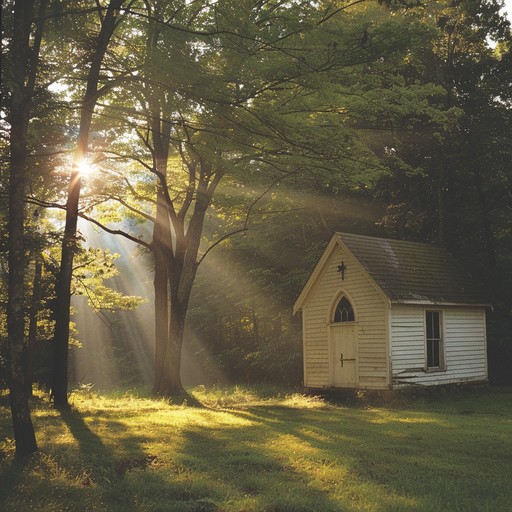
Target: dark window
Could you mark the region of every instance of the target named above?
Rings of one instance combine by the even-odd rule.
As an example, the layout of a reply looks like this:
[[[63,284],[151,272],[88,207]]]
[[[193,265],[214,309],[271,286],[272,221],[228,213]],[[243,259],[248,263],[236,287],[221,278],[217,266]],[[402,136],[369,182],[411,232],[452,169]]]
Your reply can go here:
[[[347,322],[355,320],[353,311],[352,307],[350,303],[346,297],[342,297],[337,306],[334,315],[334,322]]]
[[[426,311],[426,332],[427,354],[427,368],[438,368],[442,367],[442,347],[441,324],[441,314],[437,311]]]

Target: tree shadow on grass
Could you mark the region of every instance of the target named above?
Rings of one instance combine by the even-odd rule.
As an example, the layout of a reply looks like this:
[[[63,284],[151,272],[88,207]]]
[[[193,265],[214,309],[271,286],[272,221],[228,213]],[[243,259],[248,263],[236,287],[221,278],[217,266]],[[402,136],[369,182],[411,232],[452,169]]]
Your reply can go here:
[[[12,443],[12,452],[8,448],[6,451],[0,450],[0,483],[0,510],[3,511],[6,502],[19,484],[27,467],[39,459],[39,453],[37,452],[25,457],[19,458],[14,458],[15,447],[13,438],[14,434],[12,430],[10,403],[10,399],[8,394],[0,395],[0,407],[5,408],[5,415],[9,418],[7,422],[10,428],[8,432],[0,432],[0,439],[4,439],[7,446],[9,444],[7,440],[10,438]],[[11,462],[7,461],[13,456]],[[2,416],[4,413],[2,410]]]
[[[200,409],[205,407],[195,396],[183,388],[181,391],[174,393],[159,395],[156,396],[161,396],[167,399],[171,403],[177,405],[182,405],[196,408]]]
[[[71,408],[59,410],[59,416],[53,415],[52,428],[55,433],[62,432],[66,425],[76,443],[60,445],[58,438],[46,440],[40,443],[40,451],[25,461],[14,461],[9,464],[3,464],[6,474],[0,474],[0,510],[19,511],[32,508],[36,499],[38,509],[85,511],[96,510],[112,512],[123,512],[137,510],[136,497],[137,489],[125,478],[127,473],[135,469],[145,469],[153,460],[141,449],[142,437],[133,434],[121,421],[113,421],[107,412],[101,414],[109,433],[103,437],[110,440],[120,439],[119,448],[108,446],[98,434],[88,424],[81,413]],[[51,435],[51,430],[47,430],[47,436]],[[78,453],[74,453],[77,447]]]
[[[93,486],[100,487],[96,494],[107,507],[108,512],[124,512],[146,510],[173,512],[210,512],[218,509],[210,499],[191,485],[181,486],[174,483],[166,471],[159,471],[161,463],[159,453],[148,453],[141,448],[149,440],[143,432],[135,433],[124,423],[113,416],[98,411],[92,418],[101,421],[101,430],[107,429],[110,433],[102,437],[110,439],[116,446],[115,450],[106,445],[100,436],[91,430],[80,413],[72,411],[62,413],[62,417],[79,445],[81,460],[89,468]],[[97,509],[84,507],[83,510]]]
[[[376,510],[432,510],[436,508],[450,510],[506,510],[511,496],[501,471],[495,471],[494,477],[482,478],[478,452],[473,440],[481,436],[481,427],[468,420],[464,426],[458,421],[450,422],[450,418],[425,411],[406,411],[403,417],[391,416],[385,411],[347,408],[342,410],[288,410],[281,408],[255,407],[245,411],[232,411],[235,415],[253,423],[258,431],[268,430],[268,439],[295,439],[299,450],[304,450],[304,466],[319,468],[328,474],[331,469],[342,467],[354,494],[361,493],[357,498]],[[339,497],[344,511],[358,510],[358,504],[349,502]],[[506,454],[500,457],[496,452],[492,466],[505,467]],[[484,448],[480,448],[482,458],[489,458]],[[492,446],[493,442],[487,438],[484,447]],[[501,433],[496,432],[496,440],[501,439]],[[307,472],[302,476],[308,482]],[[467,484],[468,478],[473,484]]]
[[[37,458],[37,453],[29,457],[19,460],[17,459],[6,465],[4,470],[0,472],[0,510],[4,510],[7,501],[13,493],[23,476],[24,471],[30,464],[32,460]]]
[[[140,439],[131,435],[122,422],[108,421],[108,428],[130,446],[129,456],[123,452],[116,453],[104,443],[99,435],[92,431],[78,411],[72,409],[61,411],[61,417],[78,444],[81,455],[81,461],[85,466],[84,478],[82,485],[86,487],[93,485],[101,486],[106,502],[112,503],[118,495],[120,501],[119,510],[128,510],[135,509],[133,490],[124,480],[126,472],[135,467],[145,467],[147,457],[140,448]]]
[[[232,409],[196,411],[180,409],[181,416],[191,414],[185,422],[174,425],[172,418],[164,425],[158,416],[154,424],[127,422],[122,409],[94,410],[84,414],[72,410],[54,417],[53,428],[57,434],[65,422],[76,441],[70,447],[80,453],[61,455],[66,443],[57,449],[57,462],[63,459],[65,471],[90,477],[91,481],[50,483],[45,490],[44,497],[62,496],[66,503],[77,502],[74,511],[128,512],[133,511],[189,512],[231,510],[253,510],[269,512],[341,511],[354,512],[364,509],[380,511],[439,510],[507,510],[502,506],[510,493],[505,487],[504,478],[494,471],[496,489],[486,488],[477,463],[470,463],[467,448],[478,434],[478,424],[471,426],[475,415],[432,414],[427,410],[410,410],[397,414],[384,410],[326,406],[318,409],[307,409],[272,406],[255,406],[236,410]],[[471,486],[460,484],[461,476],[471,478]],[[492,496],[492,492],[504,494],[501,498]],[[10,511],[24,510],[14,508],[9,500]],[[33,492],[33,488],[25,486],[25,492]]]
[[[334,496],[334,490],[337,484],[333,481],[325,482],[325,488],[308,475],[307,468],[302,468],[285,457],[281,457],[265,446],[258,444],[257,440],[262,438],[262,431],[267,431],[264,436],[270,441],[278,435],[274,422],[263,422],[249,426],[245,426],[233,429],[225,426],[205,428],[198,427],[190,428],[183,432],[184,444],[179,456],[181,466],[189,468],[197,480],[203,482],[203,491],[211,487],[209,496],[219,507],[214,510],[223,510],[225,497],[230,495],[243,509],[279,512],[303,512],[310,511],[337,512],[345,509],[340,508],[340,502]]]

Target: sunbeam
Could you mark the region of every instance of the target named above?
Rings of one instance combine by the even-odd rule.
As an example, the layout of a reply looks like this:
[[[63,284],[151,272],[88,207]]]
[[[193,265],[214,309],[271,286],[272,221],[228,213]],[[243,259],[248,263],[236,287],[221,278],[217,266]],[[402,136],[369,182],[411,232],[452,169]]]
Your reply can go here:
[[[76,323],[82,347],[73,350],[74,381],[93,384],[101,388],[111,388],[138,385],[147,386],[151,382],[154,338],[151,271],[147,256],[140,254],[137,247],[132,243],[120,237],[116,237],[103,232],[97,231],[85,222],[80,222],[80,230],[86,239],[86,246],[106,249],[121,256],[115,262],[120,274],[106,281],[106,285],[121,293],[146,298],[148,302],[141,304],[133,311],[97,312],[87,305],[83,297],[74,297],[73,302],[76,312],[74,319]]]
[[[149,299],[146,303],[140,305],[133,311],[96,312],[88,305],[85,297],[73,297],[73,306],[76,312],[73,319],[78,329],[78,337],[82,347],[72,349],[72,379],[74,383],[93,384],[96,388],[107,389],[136,386],[149,387],[152,383],[154,368],[154,314],[152,262],[150,255],[144,254],[131,242],[120,236],[114,236],[97,230],[82,221],[79,229],[86,239],[86,246],[101,248],[120,255],[115,264],[120,273],[105,284],[126,295],[134,295]],[[207,344],[197,336],[189,326],[186,330],[182,358],[182,381],[185,386],[226,382],[225,377],[210,353]]]
[[[303,266],[304,251],[301,244],[286,249],[287,259],[283,262],[282,253],[271,248],[288,243],[286,239],[291,236],[308,237],[308,233],[298,226],[292,227],[290,222],[276,221],[280,215],[289,215],[288,221],[300,218],[300,222],[314,224],[322,230],[340,230],[352,225],[368,224],[376,215],[370,206],[352,198],[299,193],[282,186],[278,200],[274,197],[263,198],[254,210],[246,237],[251,249],[240,252],[235,237],[224,241],[233,251],[221,246],[210,252],[200,266],[191,301],[191,310],[196,306],[202,319],[210,317],[206,322],[239,322],[249,339],[253,329],[259,329],[271,337],[274,312],[284,316],[290,309],[291,299],[279,293],[280,280]],[[120,274],[108,280],[107,285],[124,294],[146,298],[147,302],[138,306],[135,310],[99,313],[90,308],[83,297],[74,297],[73,302],[76,311],[75,318],[82,347],[73,349],[73,382],[91,383],[100,388],[135,386],[152,386],[154,367],[154,310],[153,265],[151,256],[127,239],[100,231],[81,221],[80,228],[88,246],[106,249],[121,256],[115,263]],[[185,332],[182,359],[182,381],[185,386],[228,382],[232,378],[233,368],[222,368],[218,359],[216,341],[210,338],[211,329],[194,325],[194,317],[189,313],[189,321]],[[222,311],[226,307],[222,293],[208,306],[201,295],[200,283],[214,283],[220,279],[229,281],[229,292],[241,306],[241,312],[228,311],[225,318],[216,318],[214,310]],[[244,307],[249,310],[256,307],[258,327],[251,318],[244,319],[236,317],[244,314]],[[235,196],[248,194],[246,189],[230,187],[223,190]],[[236,334],[228,333],[227,345],[237,345]],[[277,224],[284,225],[284,231],[275,230]],[[258,243],[258,239],[265,239],[268,246]],[[275,232],[267,232],[270,221]],[[215,334],[226,335],[226,330],[221,329]],[[243,222],[243,214],[234,220]],[[273,269],[274,274],[270,275],[265,269]],[[248,197],[240,198],[242,203],[246,203]],[[211,307],[213,311],[205,311],[205,307]]]

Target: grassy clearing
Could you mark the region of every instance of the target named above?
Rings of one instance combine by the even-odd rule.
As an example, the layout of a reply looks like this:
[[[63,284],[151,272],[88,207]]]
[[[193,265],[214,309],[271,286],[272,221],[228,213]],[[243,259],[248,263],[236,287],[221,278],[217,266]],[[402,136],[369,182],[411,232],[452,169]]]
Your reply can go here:
[[[191,393],[206,406],[200,409],[127,393],[103,395],[80,393],[72,395],[73,410],[62,414],[50,408],[41,397],[33,402],[33,415],[41,452],[24,465],[14,463],[9,411],[4,400],[0,409],[0,511],[124,511],[209,511],[269,512],[336,511],[509,511],[512,500],[512,389],[491,389],[406,401],[386,405],[334,404],[296,394],[273,395],[253,389],[236,388],[227,390],[198,388]]]

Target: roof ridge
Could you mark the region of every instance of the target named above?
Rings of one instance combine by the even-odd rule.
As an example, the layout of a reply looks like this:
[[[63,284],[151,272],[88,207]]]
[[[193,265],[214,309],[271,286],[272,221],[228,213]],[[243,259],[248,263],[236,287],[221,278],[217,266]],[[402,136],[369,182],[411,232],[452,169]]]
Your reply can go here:
[[[446,252],[451,255],[451,253],[446,249],[434,243],[428,242],[413,241],[409,240],[389,238],[372,236],[373,235],[364,235],[353,233],[344,232],[336,231],[336,235],[341,236],[350,236],[359,238],[363,238],[371,240],[377,240],[394,242],[399,243],[420,245],[427,246],[432,248],[436,248]]]
[[[426,300],[435,303],[464,303],[469,304],[482,303],[482,299],[485,295],[477,282],[448,250],[440,246],[426,243],[377,237],[340,232],[336,232],[337,240],[349,250],[365,269],[374,281],[392,301]]]

